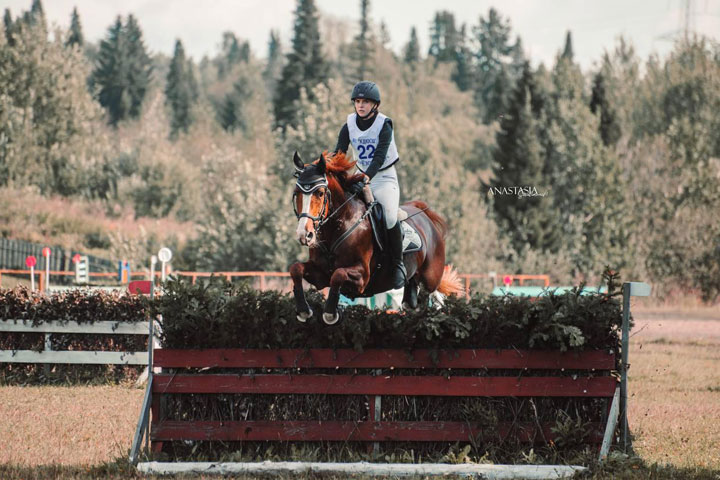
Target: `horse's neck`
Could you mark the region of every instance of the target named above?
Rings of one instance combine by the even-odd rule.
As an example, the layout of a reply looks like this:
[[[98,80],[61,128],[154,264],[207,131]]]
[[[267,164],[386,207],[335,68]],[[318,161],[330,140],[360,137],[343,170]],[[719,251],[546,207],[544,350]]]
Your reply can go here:
[[[331,242],[337,239],[359,219],[363,214],[365,210],[357,200],[345,198],[343,195],[333,195],[328,215],[332,217],[327,224],[327,228],[322,230],[321,233],[324,240]]]

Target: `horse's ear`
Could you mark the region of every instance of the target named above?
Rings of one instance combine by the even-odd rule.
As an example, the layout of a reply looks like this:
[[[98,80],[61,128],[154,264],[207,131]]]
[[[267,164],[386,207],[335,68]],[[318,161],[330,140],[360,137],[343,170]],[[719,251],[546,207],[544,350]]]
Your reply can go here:
[[[295,151],[293,159],[294,165],[297,171],[299,171],[303,170],[305,166],[299,155],[297,151]]]
[[[317,165],[323,173],[326,171],[326,160],[324,154],[321,154]]]

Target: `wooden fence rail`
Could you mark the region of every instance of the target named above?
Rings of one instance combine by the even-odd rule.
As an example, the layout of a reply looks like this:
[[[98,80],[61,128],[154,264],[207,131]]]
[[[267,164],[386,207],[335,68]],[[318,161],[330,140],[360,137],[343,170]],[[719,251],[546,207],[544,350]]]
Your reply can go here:
[[[80,323],[73,321],[52,321],[44,322],[33,325],[31,321],[15,320],[0,320],[0,332],[17,333],[40,333],[45,335],[44,351],[24,350],[0,350],[0,363],[33,363],[56,364],[105,364],[128,365],[148,365],[148,352],[82,351],[52,351],[52,334],[77,334],[100,335],[119,334],[148,336],[149,332],[148,322],[123,322],[99,321],[92,323]],[[156,335],[154,344],[159,344]]]
[[[509,436],[527,442],[554,438],[551,424],[530,422],[501,423],[490,429],[483,424],[453,421],[384,421],[381,414],[383,398],[391,396],[488,397],[566,397],[606,399],[604,416],[607,421],[611,402],[618,387],[614,354],[602,351],[568,353],[541,351],[504,350],[459,350],[437,354],[430,351],[370,350],[360,353],[353,350],[257,350],[233,349],[196,351],[159,349],[154,352],[154,365],[163,371],[154,375],[151,387],[151,410],[150,437],[154,451],[162,450],[164,442],[183,440],[248,441],[417,441],[426,442],[449,441],[476,441],[488,435],[496,439]],[[349,421],[275,420],[227,421],[178,420],[169,418],[164,406],[170,395],[189,394],[367,395],[370,407],[368,418]],[[587,434],[588,443],[601,445],[608,421],[589,423]],[[514,374],[490,376],[489,370],[515,370]],[[345,374],[341,369],[369,369],[368,373]],[[521,376],[516,372],[543,370],[542,375]],[[226,373],[234,368],[259,370],[252,373],[242,370]],[[451,369],[462,369],[459,375],[451,375]],[[214,368],[224,369],[222,373],[208,373]],[[203,373],[195,373],[188,369],[201,369]],[[395,375],[395,369],[402,369],[404,373]],[[312,373],[304,373],[302,369],[312,369]]]

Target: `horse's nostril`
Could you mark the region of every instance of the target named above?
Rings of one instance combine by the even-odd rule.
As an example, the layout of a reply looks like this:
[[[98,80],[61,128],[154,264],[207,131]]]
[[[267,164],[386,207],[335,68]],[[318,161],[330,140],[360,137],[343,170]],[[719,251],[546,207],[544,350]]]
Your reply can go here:
[[[308,242],[312,241],[313,237],[314,237],[314,233],[312,232],[308,232],[306,235],[306,239]]]

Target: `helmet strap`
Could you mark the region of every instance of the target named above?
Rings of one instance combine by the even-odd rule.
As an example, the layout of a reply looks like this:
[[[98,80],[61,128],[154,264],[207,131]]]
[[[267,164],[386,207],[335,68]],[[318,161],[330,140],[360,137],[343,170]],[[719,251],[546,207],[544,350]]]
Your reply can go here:
[[[366,116],[361,116],[357,113],[357,109],[355,109],[356,114],[363,120],[366,120],[373,116],[377,112],[379,107],[379,103],[375,102],[375,104],[370,111]]]

